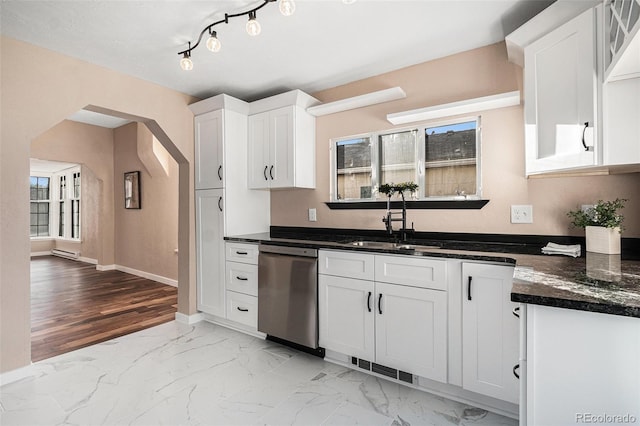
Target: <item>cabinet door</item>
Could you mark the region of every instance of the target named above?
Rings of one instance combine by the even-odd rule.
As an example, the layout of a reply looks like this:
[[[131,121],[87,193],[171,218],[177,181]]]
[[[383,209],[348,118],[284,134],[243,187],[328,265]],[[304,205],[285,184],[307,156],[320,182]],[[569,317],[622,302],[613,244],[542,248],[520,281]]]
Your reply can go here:
[[[524,76],[525,94],[525,122],[526,174],[596,165],[597,158],[595,154],[595,120],[597,108],[598,84],[596,64],[595,15],[592,8],[526,47]],[[588,152],[583,145],[583,139],[586,146],[592,146]]]
[[[319,275],[319,307],[319,344],[326,349],[373,361],[374,357],[374,283],[369,281],[323,275]]]
[[[252,189],[262,189],[269,188],[272,180],[269,174],[272,164],[269,157],[270,147],[269,112],[249,116],[248,123],[248,186]]]
[[[218,110],[196,116],[194,120],[195,154],[195,189],[223,188],[224,184],[223,179],[224,174],[223,161],[223,140],[224,130],[223,125],[223,110]]]
[[[290,106],[271,111],[269,116],[270,138],[270,161],[268,174],[271,179],[271,188],[283,188],[295,186],[295,178],[294,174],[296,161],[294,147],[294,107]]]
[[[225,317],[225,290],[224,286],[225,256],[223,212],[223,189],[196,191],[196,220],[197,280],[197,308],[204,312],[221,317]]]
[[[468,263],[463,264],[463,388],[517,404],[519,400],[519,382],[512,371],[519,361],[519,319],[512,313],[517,304],[510,301],[510,296],[513,278],[513,267]]]
[[[447,382],[447,292],[376,282],[375,308],[376,312],[376,359],[377,363],[441,382]]]

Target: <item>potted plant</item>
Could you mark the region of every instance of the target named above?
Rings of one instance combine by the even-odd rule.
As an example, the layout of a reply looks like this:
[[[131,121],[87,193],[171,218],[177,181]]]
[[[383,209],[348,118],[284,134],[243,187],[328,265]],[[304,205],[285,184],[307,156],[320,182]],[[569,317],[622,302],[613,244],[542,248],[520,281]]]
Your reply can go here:
[[[624,218],[619,212],[624,206],[627,199],[617,199],[613,201],[604,201],[600,200],[591,208],[583,210],[578,210],[570,211],[566,214],[571,218],[571,224],[576,227],[585,228],[586,242],[586,251],[607,254],[621,254],[621,233],[624,228],[622,225]]]

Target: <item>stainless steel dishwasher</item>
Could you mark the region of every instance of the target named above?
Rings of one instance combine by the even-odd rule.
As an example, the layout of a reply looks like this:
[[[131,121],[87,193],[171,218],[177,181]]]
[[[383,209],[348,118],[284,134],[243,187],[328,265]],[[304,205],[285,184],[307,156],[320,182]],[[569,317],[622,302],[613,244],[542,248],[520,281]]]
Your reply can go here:
[[[310,349],[318,349],[318,306],[317,269],[317,249],[260,244],[259,248],[258,289],[258,331],[265,333],[274,340],[294,343]]]

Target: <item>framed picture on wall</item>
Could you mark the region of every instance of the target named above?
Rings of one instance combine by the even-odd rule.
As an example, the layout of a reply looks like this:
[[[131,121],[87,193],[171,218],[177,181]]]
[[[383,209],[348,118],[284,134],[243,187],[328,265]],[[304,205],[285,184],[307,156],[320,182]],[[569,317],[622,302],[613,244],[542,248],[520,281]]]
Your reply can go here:
[[[141,209],[140,188],[140,171],[133,171],[124,173],[124,193],[125,209]]]

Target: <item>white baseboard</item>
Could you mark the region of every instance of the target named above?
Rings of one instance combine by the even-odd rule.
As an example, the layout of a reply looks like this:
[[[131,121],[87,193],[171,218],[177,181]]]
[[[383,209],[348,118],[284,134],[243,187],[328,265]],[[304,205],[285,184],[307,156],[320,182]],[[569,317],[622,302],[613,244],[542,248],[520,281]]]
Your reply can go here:
[[[96,270],[101,271],[107,271],[116,270],[116,265],[114,264],[108,265],[104,265],[96,264]]]
[[[33,375],[33,367],[30,363],[29,365],[13,370],[0,374],[0,386],[3,386],[7,384],[12,383],[25,378],[29,377]]]
[[[172,279],[154,274],[147,272],[138,270],[124,266],[120,265],[114,265],[115,269],[119,271],[127,273],[158,282],[175,287],[179,286],[177,280]]]
[[[43,256],[47,256],[51,255],[51,251],[44,251],[40,252],[31,252],[30,256],[33,257]]]
[[[77,260],[83,262],[91,264],[97,265],[97,259],[94,259],[80,256]]]
[[[175,316],[175,320],[179,323],[190,325],[197,323],[203,320],[204,319],[204,315],[202,313],[198,313],[190,315],[185,314],[178,312],[176,312]]]
[[[266,338],[266,334],[258,331],[254,328],[243,324],[228,320],[227,319],[205,313],[202,313],[204,320],[233,330],[248,334],[253,336],[264,340]]]

